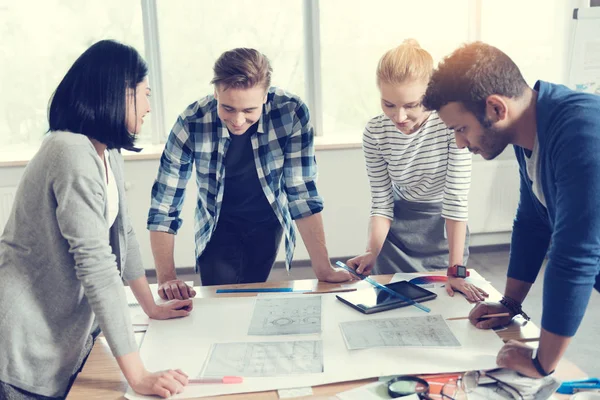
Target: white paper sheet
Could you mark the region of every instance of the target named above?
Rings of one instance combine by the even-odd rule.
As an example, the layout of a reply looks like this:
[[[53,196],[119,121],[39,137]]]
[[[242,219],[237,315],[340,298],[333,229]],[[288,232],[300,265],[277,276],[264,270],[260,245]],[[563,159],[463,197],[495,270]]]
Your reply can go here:
[[[493,331],[478,330],[470,324],[468,320],[447,321],[449,327],[463,346],[459,348],[380,348],[360,350],[347,350],[339,328],[339,323],[361,319],[393,318],[426,315],[423,311],[413,307],[406,307],[366,316],[337,300],[334,294],[322,295],[322,334],[274,336],[268,341],[322,340],[324,373],[269,378],[253,377],[245,378],[243,384],[229,385],[189,385],[184,392],[172,398],[178,399],[309,386],[398,374],[441,373],[480,369],[490,369],[496,367],[496,356],[503,343]],[[255,299],[251,297],[217,298],[194,299],[194,311],[186,318],[163,321],[152,320],[141,348],[141,356],[147,369],[151,371],[163,370],[169,368],[180,368],[192,377],[199,374],[213,344],[231,342],[262,342],[266,338],[247,335]],[[449,297],[442,292],[437,299],[426,302],[434,314],[440,314],[445,317],[467,315],[472,306],[461,296]],[[149,397],[139,396],[129,390],[126,396],[130,399],[150,399]]]
[[[249,328],[248,335],[278,335],[301,334],[312,334],[321,332],[321,296],[315,295],[307,295],[305,296],[286,297],[281,296],[266,298],[257,298]]]
[[[349,350],[383,347],[459,347],[460,343],[452,333],[443,317],[439,314],[389,319],[391,318],[383,318],[372,320],[361,320],[342,322],[340,326],[344,339]]]
[[[268,342],[217,343],[212,346],[204,370],[198,377],[216,377],[229,376],[256,377],[268,377],[298,375],[310,373],[323,373],[323,349],[321,340],[310,340],[312,341]]]

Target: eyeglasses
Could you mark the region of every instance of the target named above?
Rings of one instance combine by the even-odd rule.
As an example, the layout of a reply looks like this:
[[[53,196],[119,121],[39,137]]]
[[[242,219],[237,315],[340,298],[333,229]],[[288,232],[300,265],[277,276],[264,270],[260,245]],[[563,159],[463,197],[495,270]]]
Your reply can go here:
[[[428,382],[421,378],[413,376],[398,376],[388,382],[388,393],[391,398],[399,398],[416,394],[421,400],[432,400],[436,399],[455,400],[456,394],[458,391],[458,386],[456,381],[452,379],[445,383],[433,382]],[[430,393],[430,385],[442,385],[439,394]]]
[[[480,385],[480,379],[483,377],[487,377],[495,383],[498,390],[509,394],[510,398],[517,398],[523,400],[522,394],[513,386],[493,376],[494,373],[501,369],[494,369],[486,372],[480,371],[470,371],[463,374],[460,384],[461,388],[467,393],[471,392]]]
[[[493,382],[495,385],[493,390],[503,397],[524,400],[522,394],[513,386],[494,376],[495,372],[500,371],[500,368],[487,371],[469,371],[460,376],[455,381],[454,377],[445,382],[437,382],[434,380],[427,380],[414,376],[399,376],[393,379],[388,382],[388,393],[391,398],[400,398],[416,394],[422,400],[457,400],[460,392],[463,392],[462,399],[467,394],[473,391],[480,385],[485,385]],[[442,386],[439,390],[432,388],[434,386]],[[483,381],[487,378],[489,382]]]

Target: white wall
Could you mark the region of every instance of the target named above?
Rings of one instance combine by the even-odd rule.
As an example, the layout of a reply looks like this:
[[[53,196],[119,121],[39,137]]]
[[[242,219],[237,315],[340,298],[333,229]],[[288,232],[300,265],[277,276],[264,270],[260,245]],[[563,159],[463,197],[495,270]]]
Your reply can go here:
[[[323,214],[328,249],[331,257],[343,257],[357,254],[365,249],[370,206],[370,197],[368,183],[361,149],[350,149],[346,150],[317,150],[317,158],[319,169],[318,189],[325,200],[325,208]],[[470,224],[473,235],[473,244],[489,244],[508,243],[509,234],[492,235],[501,232],[510,231],[515,210],[518,190],[518,175],[515,161],[511,159],[485,162],[476,156],[473,171],[473,182],[470,197]],[[138,236],[146,268],[153,268],[153,263],[148,234],[145,228],[148,208],[150,203],[150,191],[158,166],[158,160],[126,161],[126,179],[129,187],[128,196],[130,215]],[[193,210],[195,205],[195,183],[190,180],[182,214],[184,222],[176,238],[176,248],[175,257],[177,266],[194,266]],[[298,234],[298,244],[295,255],[295,260],[308,260],[308,254]],[[283,262],[284,252],[280,251],[277,260]]]
[[[328,249],[331,257],[343,257],[355,255],[365,249],[370,205],[369,188],[361,149],[317,150],[317,158],[319,169],[318,189],[325,200],[323,215]],[[474,157],[471,191],[470,196],[469,224],[472,234],[471,245],[503,244],[508,242],[518,194],[518,176],[516,162],[510,156],[509,150],[498,160],[486,162],[478,156]],[[153,261],[146,224],[151,189],[158,167],[159,159],[126,161],[125,166],[126,183],[130,217],[137,234],[145,267],[153,269]],[[175,258],[177,267],[189,267],[194,265],[193,211],[195,204],[195,182],[190,179],[182,215],[184,222],[176,238]],[[23,173],[24,167],[0,168],[0,188],[16,187]],[[294,260],[308,260],[307,251],[299,238]],[[282,262],[285,254],[280,251],[277,260]]]

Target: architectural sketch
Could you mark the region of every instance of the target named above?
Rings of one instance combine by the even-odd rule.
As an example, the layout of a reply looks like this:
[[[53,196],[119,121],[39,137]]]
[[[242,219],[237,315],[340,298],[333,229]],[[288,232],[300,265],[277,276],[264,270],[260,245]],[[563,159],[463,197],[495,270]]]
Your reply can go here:
[[[273,297],[257,298],[255,303],[254,312],[250,324],[248,335],[279,335],[302,334],[312,334],[321,332],[321,296],[313,296],[287,297]]]
[[[460,347],[460,343],[449,328],[444,318],[440,315],[427,315],[429,316],[408,317],[388,319],[379,319],[344,322],[339,324],[348,349],[358,349],[376,347]]]
[[[217,343],[212,346],[204,369],[200,376],[204,377],[221,376],[266,377],[307,374],[314,373],[322,373],[324,369],[323,362],[322,341],[312,341],[265,342],[229,343]]]

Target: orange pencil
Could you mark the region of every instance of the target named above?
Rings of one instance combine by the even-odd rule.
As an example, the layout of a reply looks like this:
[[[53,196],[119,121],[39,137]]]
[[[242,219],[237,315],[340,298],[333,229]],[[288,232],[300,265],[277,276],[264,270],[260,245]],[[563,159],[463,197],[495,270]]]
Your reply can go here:
[[[506,317],[510,316],[510,313],[497,313],[495,314],[487,314],[480,317],[477,319],[488,319],[498,317]],[[469,319],[469,317],[467,316],[465,317],[458,317],[448,318],[445,320],[458,320]]]

